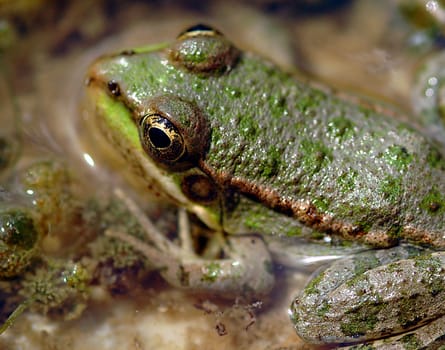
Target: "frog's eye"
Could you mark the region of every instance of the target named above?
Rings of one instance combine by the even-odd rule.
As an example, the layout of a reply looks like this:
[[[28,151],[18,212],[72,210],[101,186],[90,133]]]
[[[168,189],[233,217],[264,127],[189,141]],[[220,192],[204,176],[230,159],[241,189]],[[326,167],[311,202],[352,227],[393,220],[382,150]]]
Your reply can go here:
[[[154,114],[149,114],[143,117],[141,121],[141,130],[143,138],[143,141],[148,148],[154,152],[156,152],[158,157],[164,161],[162,162],[175,162],[185,153],[185,147],[183,139],[174,125],[166,118],[159,114]]]
[[[235,65],[240,53],[238,49],[233,46],[220,32],[206,25],[199,24],[189,28],[181,33],[172,47],[170,53],[170,59],[176,64],[190,71],[199,73],[212,74],[220,74],[229,71]]]
[[[146,103],[147,107],[145,112],[139,122],[139,132],[142,145],[147,154],[164,167],[174,171],[183,170],[196,166],[197,161],[205,155],[209,142],[210,128],[208,122],[196,105],[175,96],[166,95],[153,98]]]

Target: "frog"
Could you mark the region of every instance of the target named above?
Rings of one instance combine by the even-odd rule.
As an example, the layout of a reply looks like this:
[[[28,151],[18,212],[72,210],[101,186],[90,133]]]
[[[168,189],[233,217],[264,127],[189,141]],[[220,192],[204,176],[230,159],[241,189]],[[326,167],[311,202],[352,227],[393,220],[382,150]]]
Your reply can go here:
[[[275,283],[274,262],[286,255],[285,248],[341,247],[352,252],[318,273],[291,303],[288,314],[296,331],[307,343],[372,348],[398,344],[404,347],[443,343],[445,301],[445,159],[440,145],[413,126],[394,117],[389,109],[362,99],[341,96],[332,89],[313,84],[253,53],[239,49],[220,32],[210,26],[198,24],[180,33],[175,40],[101,56],[90,67],[86,75],[86,104],[82,114],[84,130],[94,137],[94,144],[112,158],[121,161],[116,168],[143,194],[147,192],[178,207],[179,232],[177,241],[173,241],[157,230],[137,203],[118,185],[113,190],[146,230],[147,240],[142,241],[117,228],[109,227],[106,234],[130,244],[144,254],[171,286],[231,296],[268,294]],[[193,250],[187,219],[192,214],[213,233],[208,246],[213,255],[203,256]],[[268,244],[274,240],[285,242],[280,245]]]

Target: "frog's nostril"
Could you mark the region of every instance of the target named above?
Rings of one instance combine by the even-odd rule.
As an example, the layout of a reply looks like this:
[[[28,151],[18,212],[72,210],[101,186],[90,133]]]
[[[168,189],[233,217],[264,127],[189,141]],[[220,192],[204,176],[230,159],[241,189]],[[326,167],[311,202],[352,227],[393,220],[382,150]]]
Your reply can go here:
[[[120,86],[119,85],[116,81],[112,80],[111,80],[107,82],[107,87],[110,93],[114,96],[120,96],[121,92]]]

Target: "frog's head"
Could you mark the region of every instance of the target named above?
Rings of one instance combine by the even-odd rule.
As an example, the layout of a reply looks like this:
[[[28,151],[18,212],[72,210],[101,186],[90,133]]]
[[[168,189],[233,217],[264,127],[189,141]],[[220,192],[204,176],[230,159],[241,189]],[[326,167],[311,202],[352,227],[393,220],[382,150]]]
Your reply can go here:
[[[212,130],[212,123],[209,119],[208,102],[206,98],[209,89],[218,89],[218,80],[229,73],[237,63],[241,53],[218,32],[207,26],[197,25],[181,33],[173,43],[163,44],[121,52],[120,54],[101,57],[90,68],[87,81],[88,93],[94,107],[94,121],[101,133],[112,147],[111,152],[119,153],[129,166],[129,171],[141,178],[146,186],[157,194],[168,198],[198,215],[208,226],[215,228],[220,227],[222,181],[218,181],[206,171],[205,159],[211,146]]]

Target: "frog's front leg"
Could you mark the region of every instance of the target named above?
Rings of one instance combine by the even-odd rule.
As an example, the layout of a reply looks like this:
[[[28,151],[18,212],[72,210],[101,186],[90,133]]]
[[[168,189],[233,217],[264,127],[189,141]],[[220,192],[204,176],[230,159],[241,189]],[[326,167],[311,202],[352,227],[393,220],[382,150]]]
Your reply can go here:
[[[292,304],[290,314],[298,334],[307,341],[314,343],[347,343],[366,342],[406,332],[426,324],[445,314],[445,252],[433,252],[407,245],[388,249],[363,252],[338,261],[322,272],[309,283],[303,292]],[[445,334],[444,322],[438,324],[443,328],[439,332]]]
[[[133,201],[120,190],[116,190],[116,195],[125,203],[129,210],[137,219],[146,232],[149,243],[143,242],[130,234],[111,228],[107,230],[107,235],[123,240],[145,255],[156,268],[167,282],[175,287],[192,289],[202,291],[216,292],[233,295],[242,295],[254,293],[256,295],[268,292],[274,284],[271,258],[266,246],[260,237],[253,235],[245,235],[233,236],[227,239],[222,248],[226,258],[218,259],[205,259],[195,254],[191,249],[191,245],[188,241],[188,232],[184,232],[184,227],[180,225],[179,230],[183,230],[179,235],[181,239],[181,245],[177,245],[165,237],[144,214]]]

